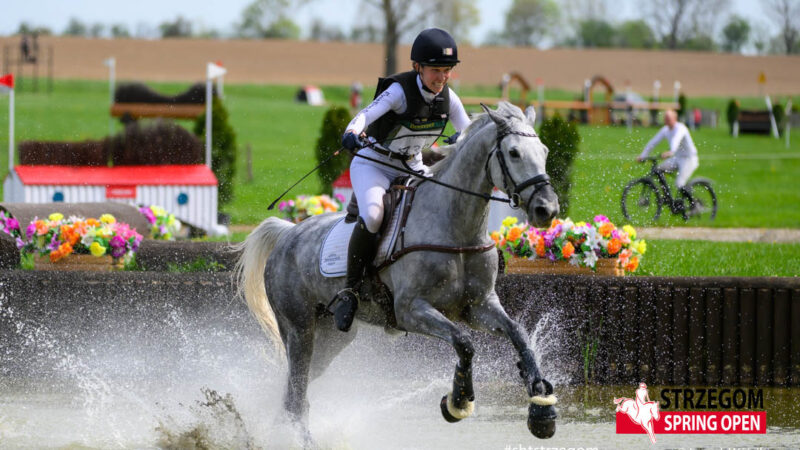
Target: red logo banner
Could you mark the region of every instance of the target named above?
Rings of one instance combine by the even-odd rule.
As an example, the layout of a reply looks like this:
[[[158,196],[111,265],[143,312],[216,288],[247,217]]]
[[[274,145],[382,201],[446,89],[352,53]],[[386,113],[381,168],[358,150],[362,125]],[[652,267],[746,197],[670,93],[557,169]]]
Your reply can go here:
[[[106,199],[114,198],[135,199],[136,197],[136,185],[111,185],[106,187]]]
[[[765,434],[767,428],[766,411],[725,411],[691,412],[677,411],[673,412],[661,411],[659,420],[653,421],[654,434]],[[646,434],[645,430],[640,424],[633,422],[625,412],[616,412],[616,434]]]

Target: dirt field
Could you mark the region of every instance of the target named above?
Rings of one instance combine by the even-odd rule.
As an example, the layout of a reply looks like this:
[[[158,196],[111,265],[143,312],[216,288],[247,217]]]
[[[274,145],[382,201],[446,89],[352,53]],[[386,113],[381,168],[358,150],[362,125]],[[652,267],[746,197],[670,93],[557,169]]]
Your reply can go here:
[[[105,79],[108,74],[102,60],[113,55],[117,61],[117,78],[122,80],[161,81],[194,81],[203,79],[205,62],[221,61],[228,70],[227,82],[290,84],[348,84],[357,80],[370,87],[383,69],[383,46],[376,44],[325,43],[267,40],[256,41],[234,40],[112,40],[57,37],[41,39],[40,46],[43,56],[48,45],[54,49],[54,73],[56,78],[89,79]],[[544,50],[516,48],[464,48],[460,49],[461,64],[457,73],[459,82],[470,85],[496,85],[505,72],[517,71],[531,83],[540,77],[547,86],[580,92],[585,79],[598,74],[607,77],[619,92],[628,80],[634,90],[646,95],[651,94],[653,81],[658,78],[662,84],[662,95],[671,95],[674,81],[679,80],[688,96],[734,95],[749,96],[759,95],[758,76],[762,70],[766,75],[767,83],[763,92],[771,94],[800,94],[800,57],[772,56],[753,57],[694,52],[600,50]],[[3,59],[1,68],[7,72],[6,59],[13,60],[19,42],[17,38],[0,38],[0,44],[10,47],[11,57]],[[404,69],[410,64],[406,59],[409,47],[400,47],[398,67]]]

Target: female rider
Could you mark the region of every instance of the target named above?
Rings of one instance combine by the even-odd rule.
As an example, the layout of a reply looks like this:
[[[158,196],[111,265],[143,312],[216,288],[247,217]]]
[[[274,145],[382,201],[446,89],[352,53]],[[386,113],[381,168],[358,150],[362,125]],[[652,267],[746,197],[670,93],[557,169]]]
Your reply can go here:
[[[427,171],[422,162],[421,151],[431,146],[444,130],[447,121],[451,120],[457,132],[451,140],[467,127],[470,121],[459,98],[447,85],[453,67],[459,62],[456,43],[448,32],[437,28],[424,29],[416,38],[410,50],[413,70],[379,79],[373,102],[357,114],[349,124],[342,138],[342,145],[350,151],[397,166],[417,171]],[[350,167],[350,177],[359,207],[359,218],[349,241],[346,283],[346,287],[337,293],[331,307],[337,328],[344,332],[350,329],[358,304],[358,289],[367,267],[373,261],[378,245],[378,232],[384,213],[382,199],[392,180],[404,172],[358,157],[354,157]],[[380,146],[363,146],[361,137]]]

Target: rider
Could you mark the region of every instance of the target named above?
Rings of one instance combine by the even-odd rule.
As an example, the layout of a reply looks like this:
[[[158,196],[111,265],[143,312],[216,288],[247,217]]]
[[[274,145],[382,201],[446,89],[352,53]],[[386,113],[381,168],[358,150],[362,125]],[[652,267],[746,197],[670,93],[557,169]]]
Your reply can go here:
[[[412,70],[379,79],[373,102],[358,113],[348,125],[342,139],[342,146],[353,152],[390,164],[421,172],[428,172],[422,162],[421,150],[431,146],[444,131],[447,121],[451,120],[457,132],[448,143],[454,142],[457,135],[467,127],[470,121],[459,98],[446,84],[454,67],[459,61],[456,42],[447,31],[436,28],[424,29],[416,38],[411,49]],[[358,288],[368,265],[373,261],[378,245],[378,233],[384,214],[382,198],[392,180],[403,173],[399,171],[356,156],[350,165],[350,176],[359,208],[359,218],[349,241],[346,283],[346,287],[337,294],[332,303],[336,326],[342,331],[349,331],[358,305]],[[381,146],[365,146],[363,139],[370,145],[376,143]]]
[[[658,170],[666,172],[673,172],[677,170],[676,185],[680,193],[687,199],[692,198],[684,188],[689,178],[699,165],[697,150],[685,124],[678,122],[676,110],[665,110],[664,117],[664,125],[659,131],[647,144],[636,161],[643,162],[655,146],[662,140],[666,139],[669,145],[669,150],[661,154],[661,158],[666,160],[658,165]],[[682,205],[682,200],[676,199]]]

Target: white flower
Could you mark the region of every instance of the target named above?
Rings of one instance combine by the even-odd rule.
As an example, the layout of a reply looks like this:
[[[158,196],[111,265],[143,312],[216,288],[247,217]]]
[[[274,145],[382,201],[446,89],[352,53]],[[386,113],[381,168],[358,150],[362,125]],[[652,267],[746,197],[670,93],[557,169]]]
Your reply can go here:
[[[594,267],[598,259],[596,255],[593,251],[588,251],[585,255],[584,263],[588,266],[590,267]]]

